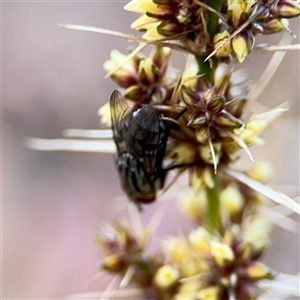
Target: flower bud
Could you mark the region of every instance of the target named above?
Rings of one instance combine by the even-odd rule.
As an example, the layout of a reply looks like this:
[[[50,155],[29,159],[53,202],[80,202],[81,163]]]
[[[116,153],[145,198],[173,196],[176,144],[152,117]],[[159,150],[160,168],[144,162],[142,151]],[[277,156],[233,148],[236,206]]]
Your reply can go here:
[[[155,67],[153,64],[152,60],[150,58],[146,58],[148,59],[145,59],[140,62],[139,69],[138,71],[140,80],[145,84],[149,84],[153,82],[155,77],[154,75],[155,71]]]
[[[163,47],[157,46],[151,56],[153,63],[156,67],[160,68],[163,66],[165,67],[169,65],[167,63],[170,57],[172,52],[171,48],[165,47]]]
[[[225,105],[225,96],[221,95],[223,96],[218,96],[211,100],[207,105],[207,110],[212,114],[216,114],[220,112],[224,109]]]
[[[179,23],[170,22],[169,20],[165,20],[167,21],[162,21],[158,27],[157,25],[157,31],[160,35],[167,36],[171,36],[182,33],[182,28]]]
[[[252,279],[253,280],[269,279],[273,279],[275,276],[276,275],[275,272],[264,265],[262,264],[254,263],[256,264],[252,264],[247,268],[245,270],[246,276]]]
[[[262,3],[256,3],[258,4],[254,4],[251,9],[255,14],[256,16],[255,21],[257,22],[265,20],[270,16],[270,10],[268,6]]]
[[[184,85],[182,85],[181,90],[181,96],[183,101],[188,105],[192,105],[199,102],[200,101],[200,97],[196,92]]]
[[[263,30],[263,34],[271,34],[279,32],[285,29],[284,23],[287,23],[286,26],[287,27],[288,27],[288,20],[282,19],[284,20],[280,20],[273,18],[271,18],[259,24],[262,26]]]
[[[127,88],[124,92],[125,99],[126,98],[132,100],[139,100],[144,93],[144,91],[140,85],[131,85],[131,86]]]
[[[200,111],[201,112],[197,112],[191,115],[187,124],[187,126],[196,127],[200,127],[207,123],[208,119],[208,117],[205,113]]]
[[[292,0],[276,0],[278,1],[274,1],[270,8],[271,12],[275,18],[291,18],[296,17],[300,15],[300,5],[298,1]]]
[[[105,258],[103,263],[102,266],[103,269],[108,271],[111,272],[117,272],[123,270],[126,265],[120,258],[117,254],[112,254],[106,257]]]
[[[224,129],[226,128],[229,129],[233,129],[240,128],[244,126],[244,123],[239,119],[233,116],[229,113],[227,111],[223,110],[218,114],[213,122],[215,126],[220,127]]]

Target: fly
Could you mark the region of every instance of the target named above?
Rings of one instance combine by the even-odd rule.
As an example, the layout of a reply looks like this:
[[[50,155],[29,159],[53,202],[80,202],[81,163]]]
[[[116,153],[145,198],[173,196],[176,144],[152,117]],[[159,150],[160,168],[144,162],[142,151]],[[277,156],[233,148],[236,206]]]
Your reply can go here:
[[[118,91],[114,91],[111,96],[110,101],[111,119],[112,123],[113,137],[117,150],[117,158],[116,163],[122,187],[129,198],[140,207],[140,203],[152,203],[156,198],[157,188],[162,188],[167,170],[162,169],[162,162],[164,157],[170,126],[166,126],[161,113],[152,106],[147,104],[135,111],[129,107],[124,97]]]

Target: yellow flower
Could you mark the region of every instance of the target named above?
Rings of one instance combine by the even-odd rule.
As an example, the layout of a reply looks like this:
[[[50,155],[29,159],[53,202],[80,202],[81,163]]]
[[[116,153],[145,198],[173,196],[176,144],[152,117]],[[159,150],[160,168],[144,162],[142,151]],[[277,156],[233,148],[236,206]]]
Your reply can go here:
[[[182,239],[178,237],[170,237],[165,240],[163,244],[164,252],[166,253],[168,260],[177,263],[181,263],[186,257],[186,256],[188,249],[187,242]]]
[[[270,269],[262,264],[256,263],[251,265],[246,269],[247,276],[248,275],[252,280],[265,279],[271,279],[274,277],[275,273],[276,272],[272,272],[271,269]]]
[[[206,193],[204,189],[203,189],[197,193],[196,193],[194,189],[190,187],[186,187],[186,188],[180,190],[180,193],[178,198],[179,206],[181,210],[188,214],[188,216],[194,219],[199,222],[201,222],[206,215],[207,201]]]
[[[266,248],[269,242],[269,234],[271,230],[271,225],[269,221],[264,218],[260,218],[256,217],[256,218],[247,222],[244,227],[243,234],[244,242],[247,243],[251,244],[254,248],[259,250],[262,249]]]
[[[191,232],[188,237],[188,239],[190,243],[193,248],[198,254],[199,255],[208,255],[210,252],[210,242],[214,240],[214,237],[210,234],[207,231],[207,230],[202,227],[199,227],[198,229],[191,231]]]
[[[119,75],[125,76],[134,72],[135,72],[134,64],[132,63],[135,61],[131,60],[127,61],[124,65],[123,62],[127,60],[128,57],[129,56],[122,53],[118,50],[117,49],[113,49],[110,53],[110,59],[104,62],[103,66],[104,70],[106,70],[108,72],[112,71],[115,68],[122,64],[123,64],[122,68],[118,69],[117,71],[118,73],[123,72]]]
[[[202,300],[219,300],[219,296],[220,292],[219,288],[216,286],[210,286],[212,287],[205,288],[201,290],[201,291],[197,293],[197,299]]]
[[[166,256],[167,261],[173,265],[176,265],[180,271],[182,277],[188,277],[193,276],[199,273],[199,272],[207,269],[207,262],[200,257],[198,257],[196,261],[195,258],[192,254],[192,250],[187,240],[183,237],[171,237],[166,240],[163,245],[164,247],[164,252]]]
[[[190,143],[186,142],[178,142],[180,143],[175,143],[171,146],[167,147],[166,156],[170,158],[177,164],[190,164],[194,162],[195,161],[195,157],[196,155],[194,145]]]
[[[235,20],[239,20],[240,19],[242,14],[250,14],[251,8],[255,3],[257,1],[251,0],[242,0],[238,1],[234,0],[229,0],[227,1],[228,7],[228,11],[231,11],[232,15],[232,16]]]
[[[247,172],[250,177],[258,181],[265,183],[269,181],[273,174],[273,165],[270,163],[266,161],[260,161],[262,162],[257,162],[253,164],[249,170]]]
[[[129,2],[124,6],[124,10],[142,14],[146,14],[147,12],[156,13],[160,12],[161,10],[161,6],[156,4],[151,0],[133,0]]]
[[[180,300],[199,299],[195,297],[200,289],[201,291],[202,286],[201,281],[200,281],[196,279],[189,279],[189,278],[181,284],[179,289],[175,296],[174,296],[172,300]]]
[[[180,276],[180,272],[175,268],[171,265],[167,264],[159,268],[154,277],[154,281],[157,286],[162,289],[168,289],[175,285],[178,281]]]
[[[110,106],[108,101],[107,103],[102,106],[98,109],[98,114],[101,119],[101,123],[107,125],[109,127],[111,127],[111,121]]]
[[[214,44],[214,48],[216,49],[221,46],[224,42],[230,35],[228,31],[226,29],[224,32],[215,34],[213,40]],[[217,50],[216,55],[222,57],[228,56],[232,51],[232,49],[230,41],[227,41],[222,47]]]
[[[153,66],[153,62],[151,58],[147,58],[143,60],[142,60],[139,65],[139,69],[138,72],[140,73],[144,72],[146,77],[147,77],[147,80],[151,82],[154,81]]]
[[[157,40],[162,38],[164,37],[157,32],[157,27],[160,23],[160,21],[155,21],[155,19],[150,17],[145,14],[148,12],[154,13],[159,13],[163,11],[164,7],[165,6],[155,4],[153,1],[147,1],[133,0],[126,4],[124,7],[125,10],[141,14],[143,15],[141,16],[131,24],[131,28],[136,29],[143,31],[146,31],[144,35],[143,34],[143,38],[150,40]]]
[[[227,265],[233,261],[234,259],[234,254],[232,250],[229,245],[215,241],[211,241],[210,244],[211,253],[217,265],[218,265],[221,267],[223,267]]]
[[[245,203],[245,199],[243,195],[241,193],[236,184],[231,184],[221,191],[220,195],[220,199],[222,207],[223,207],[228,214],[228,215],[232,217],[233,216],[240,212],[243,208]]]
[[[147,31],[141,36],[147,40],[153,41],[162,39],[164,36],[158,33],[157,28],[157,26],[161,23],[159,22],[153,22],[152,20],[152,23],[146,24],[148,25],[144,24],[143,29]]]
[[[215,155],[215,162],[209,144],[205,144],[200,147],[199,148],[199,154],[202,159],[205,163],[213,165],[216,161],[217,165],[219,162],[221,153],[222,145],[221,143],[213,143],[213,147]]]
[[[236,35],[232,40],[231,45],[232,43],[232,48],[239,62],[242,63],[245,59],[250,51],[249,50],[248,43],[245,37],[241,35]]]

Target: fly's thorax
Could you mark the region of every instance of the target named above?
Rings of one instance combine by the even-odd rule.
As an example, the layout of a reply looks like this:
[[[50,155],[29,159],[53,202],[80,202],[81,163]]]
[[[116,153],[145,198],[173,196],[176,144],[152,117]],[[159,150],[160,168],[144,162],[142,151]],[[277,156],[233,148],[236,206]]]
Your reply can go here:
[[[131,122],[126,134],[128,142],[128,146],[132,149],[132,152],[138,156],[155,156],[162,151],[160,149],[164,149],[167,137],[167,133],[165,124],[160,114],[153,106],[149,105],[144,105],[138,110],[133,112],[132,117],[127,121]]]

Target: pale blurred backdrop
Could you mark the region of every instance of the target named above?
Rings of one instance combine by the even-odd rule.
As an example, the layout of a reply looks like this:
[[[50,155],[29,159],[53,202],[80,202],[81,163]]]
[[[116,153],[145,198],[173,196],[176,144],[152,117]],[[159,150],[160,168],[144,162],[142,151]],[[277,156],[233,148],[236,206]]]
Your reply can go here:
[[[38,152],[24,148],[24,140],[27,136],[46,138],[61,137],[61,130],[68,128],[94,129],[99,127],[98,108],[108,100],[112,90],[117,87],[110,79],[104,80],[103,62],[108,59],[110,50],[116,48],[125,53],[130,43],[119,38],[84,32],[66,30],[58,27],[57,22],[96,26],[130,33],[129,25],[137,16],[123,11],[124,1],[41,2],[1,2],[2,8],[2,295],[3,299],[60,299],[69,294],[94,291],[100,288],[101,280],[90,280],[99,270],[100,255],[92,238],[105,222],[111,222],[119,215],[114,198],[122,194],[113,160],[113,155],[57,152]],[[296,50],[287,54],[272,83],[258,100],[272,107],[289,100],[292,104],[291,110],[265,132],[266,146],[253,150],[254,158],[271,160],[277,169],[271,185],[294,197],[298,194],[299,174],[299,54]],[[272,245],[265,260],[270,266],[279,271],[293,273],[299,272],[299,235],[277,229],[272,235]],[[270,54],[250,55],[245,65],[251,69],[251,78],[257,78],[264,69]],[[169,228],[160,226],[159,235],[181,232],[173,216],[168,222]],[[259,41],[278,41],[282,34],[272,37],[265,36]],[[294,33],[299,34],[299,22],[293,20],[291,27]],[[157,203],[143,214],[143,218],[148,219]]]

